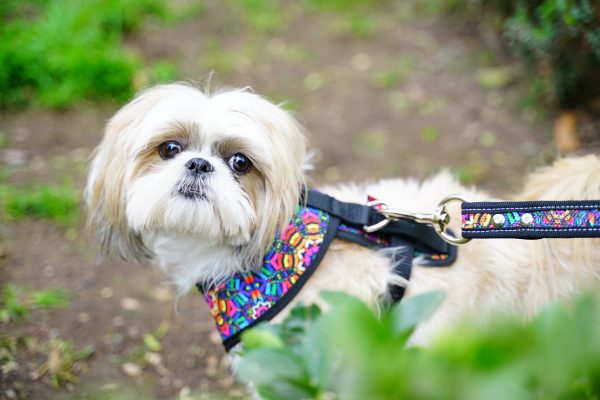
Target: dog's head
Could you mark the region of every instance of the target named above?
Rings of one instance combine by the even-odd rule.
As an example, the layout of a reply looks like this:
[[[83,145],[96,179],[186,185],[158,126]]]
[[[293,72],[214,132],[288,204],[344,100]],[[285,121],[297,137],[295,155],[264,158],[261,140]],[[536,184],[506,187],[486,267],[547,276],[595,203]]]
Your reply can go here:
[[[210,95],[185,84],[169,84],[145,90],[117,113],[108,123],[104,136],[93,157],[85,196],[91,222],[99,228],[103,254],[115,253],[128,260],[153,257],[141,238],[146,234],[165,234],[197,239],[206,243],[230,246],[238,251],[246,267],[256,265],[278,230],[284,227],[293,213],[303,184],[302,164],[305,156],[305,136],[299,124],[285,111],[261,97],[246,90],[229,90]]]

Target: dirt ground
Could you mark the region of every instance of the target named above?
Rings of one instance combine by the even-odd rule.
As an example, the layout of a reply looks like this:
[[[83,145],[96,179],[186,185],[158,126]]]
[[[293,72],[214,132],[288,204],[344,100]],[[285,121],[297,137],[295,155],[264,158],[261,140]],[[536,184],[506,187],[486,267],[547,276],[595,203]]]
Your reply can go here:
[[[423,178],[443,168],[449,168],[467,182],[477,184],[499,196],[519,189],[525,172],[555,156],[551,144],[551,112],[540,116],[518,107],[523,96],[522,72],[513,62],[489,50],[479,37],[459,28],[450,20],[396,4],[372,12],[375,30],[366,37],[347,31],[341,16],[293,4],[286,8],[284,26],[274,32],[256,34],[241,22],[239,14],[210,1],[200,15],[171,26],[152,24],[128,40],[127,45],[151,61],[166,58],[177,64],[181,79],[204,82],[213,69],[212,86],[249,86],[277,102],[285,99],[311,134],[310,143],[315,152],[316,167],[312,175],[314,184],[404,176]],[[127,264],[108,260],[97,263],[93,233],[85,233],[82,222],[70,229],[44,220],[3,221],[0,284],[10,283],[31,291],[58,287],[67,289],[71,296],[69,308],[33,311],[28,320],[0,325],[3,334],[36,338],[42,342],[54,337],[72,341],[76,350],[92,343],[96,352],[86,361],[78,364],[77,382],[54,390],[46,377],[31,375],[45,359],[40,353],[20,351],[17,357],[18,369],[0,377],[0,398],[52,399],[57,398],[246,398],[242,386],[234,382],[203,299],[194,292],[176,302],[164,275],[155,266]],[[0,131],[5,133],[9,143],[0,151],[8,182],[22,185],[33,182],[58,183],[72,176],[80,190],[85,183],[86,159],[99,141],[103,126],[118,106],[85,104],[60,113],[38,109],[0,114]],[[161,325],[169,328],[151,362],[135,359],[146,333],[156,331]],[[477,74],[485,68],[508,68],[515,78],[495,88],[478,83]]]

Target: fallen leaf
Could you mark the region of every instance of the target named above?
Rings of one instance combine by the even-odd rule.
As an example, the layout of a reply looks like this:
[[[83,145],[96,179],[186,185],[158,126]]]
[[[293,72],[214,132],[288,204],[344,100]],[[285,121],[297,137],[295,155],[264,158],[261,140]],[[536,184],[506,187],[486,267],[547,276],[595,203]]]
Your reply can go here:
[[[124,374],[131,377],[137,377],[141,375],[142,369],[138,364],[132,363],[125,363],[121,365],[121,369]]]
[[[493,67],[489,68],[483,68],[479,70],[476,75],[476,80],[478,84],[482,87],[486,89],[501,89],[507,86],[512,83],[515,77],[512,68],[508,67]]]
[[[556,121],[554,127],[554,143],[558,153],[563,155],[572,153],[580,148],[581,145],[577,130],[577,115],[573,112],[563,112]]]

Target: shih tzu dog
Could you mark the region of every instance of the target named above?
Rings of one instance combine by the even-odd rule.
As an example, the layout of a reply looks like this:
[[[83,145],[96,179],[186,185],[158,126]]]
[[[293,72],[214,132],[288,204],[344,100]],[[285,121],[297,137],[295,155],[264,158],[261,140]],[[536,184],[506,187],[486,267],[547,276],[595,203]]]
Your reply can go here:
[[[142,92],[110,120],[101,143],[94,154],[85,195],[91,222],[99,232],[102,253],[130,260],[152,259],[167,272],[183,294],[199,283],[205,290],[225,285],[249,285],[252,298],[263,298],[254,279],[269,273],[265,266],[277,258],[272,252],[285,237],[291,221],[297,220],[305,186],[306,135],[303,129],[289,113],[261,97],[246,90],[228,90],[210,94],[184,84],[170,84],[151,88]],[[551,299],[567,297],[578,291],[598,287],[600,282],[600,239],[511,240],[507,239],[473,241],[460,248],[455,262],[450,266],[433,268],[417,256],[412,262],[410,279],[395,272],[396,261],[383,250],[346,240],[341,236],[332,239],[318,266],[301,287],[293,290],[288,286],[304,271],[302,267],[276,286],[265,288],[268,293],[294,291],[293,302],[320,303],[319,292],[323,290],[345,291],[376,308],[390,301],[390,286],[405,287],[405,296],[433,290],[445,290],[446,299],[433,318],[415,332],[414,341],[425,343],[440,330],[469,315],[485,316],[498,311],[530,316]],[[490,198],[483,192],[461,186],[449,173],[443,172],[426,181],[389,179],[363,185],[351,184],[319,189],[339,201],[364,204],[368,194],[394,207],[417,211],[434,209],[439,200],[449,194],[459,193],[481,202]],[[600,160],[596,155],[562,160],[531,175],[517,199],[583,200],[600,198]],[[313,248],[322,239],[311,237],[327,217],[309,212],[301,224],[310,235],[301,239],[288,238],[294,247],[305,246],[303,253],[289,256],[290,263],[309,263]],[[229,314],[235,301],[205,294],[210,307],[218,309],[215,315],[218,327]],[[259,301],[251,307],[249,314],[257,315],[270,306]],[[279,264],[275,263],[275,273],[288,262],[285,255]],[[278,319],[290,308],[278,306]],[[220,330],[225,340],[230,333],[226,327]],[[451,210],[451,215],[459,215],[458,209]]]

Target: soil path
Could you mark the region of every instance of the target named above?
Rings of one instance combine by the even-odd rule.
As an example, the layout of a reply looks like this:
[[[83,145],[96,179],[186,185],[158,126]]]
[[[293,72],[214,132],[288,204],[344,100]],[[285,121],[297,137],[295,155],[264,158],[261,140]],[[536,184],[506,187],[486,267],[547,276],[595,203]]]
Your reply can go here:
[[[277,102],[285,99],[311,134],[311,147],[316,150],[315,184],[398,176],[424,177],[446,166],[462,177],[499,195],[518,188],[525,171],[549,156],[549,128],[516,111],[522,92],[518,85],[486,90],[475,79],[481,68],[507,67],[518,76],[518,69],[492,56],[479,40],[455,29],[452,23],[417,12],[414,8],[397,5],[374,11],[369,17],[374,26],[372,32],[354,32],[342,15],[309,9],[297,1],[286,9],[282,25],[273,33],[257,33],[243,15],[209,2],[200,15],[174,26],[148,26],[143,33],[129,39],[128,46],[146,55],[149,60],[168,58],[178,65],[182,79],[203,80],[210,69],[214,69],[213,86],[249,86]],[[11,391],[29,398],[170,398],[191,393],[198,398],[214,398],[217,392],[229,397],[244,397],[243,389],[234,383],[203,300],[195,292],[179,300],[175,312],[174,297],[161,272],[152,266],[108,262],[96,263],[96,247],[80,226],[68,229],[45,221],[26,220],[3,224],[4,257],[0,271],[1,284],[11,283],[28,291],[62,287],[71,293],[71,305],[66,309],[34,311],[29,321],[1,325],[2,333],[39,338],[40,342],[50,337],[72,340],[77,349],[92,343],[97,351],[85,365],[71,391],[49,389],[47,378],[32,380],[31,372],[45,359],[37,353],[19,352],[18,369],[1,378],[0,396],[8,397]],[[0,115],[0,129],[8,138],[8,146],[2,150],[3,167],[10,183],[19,185],[34,182],[60,183],[71,176],[80,189],[84,184],[87,157],[100,138],[103,125],[118,106],[82,106],[63,112],[36,110]],[[169,328],[162,341],[158,359],[143,360],[144,334],[156,331],[161,324]],[[141,373],[134,369],[122,368],[124,362],[145,366]]]

